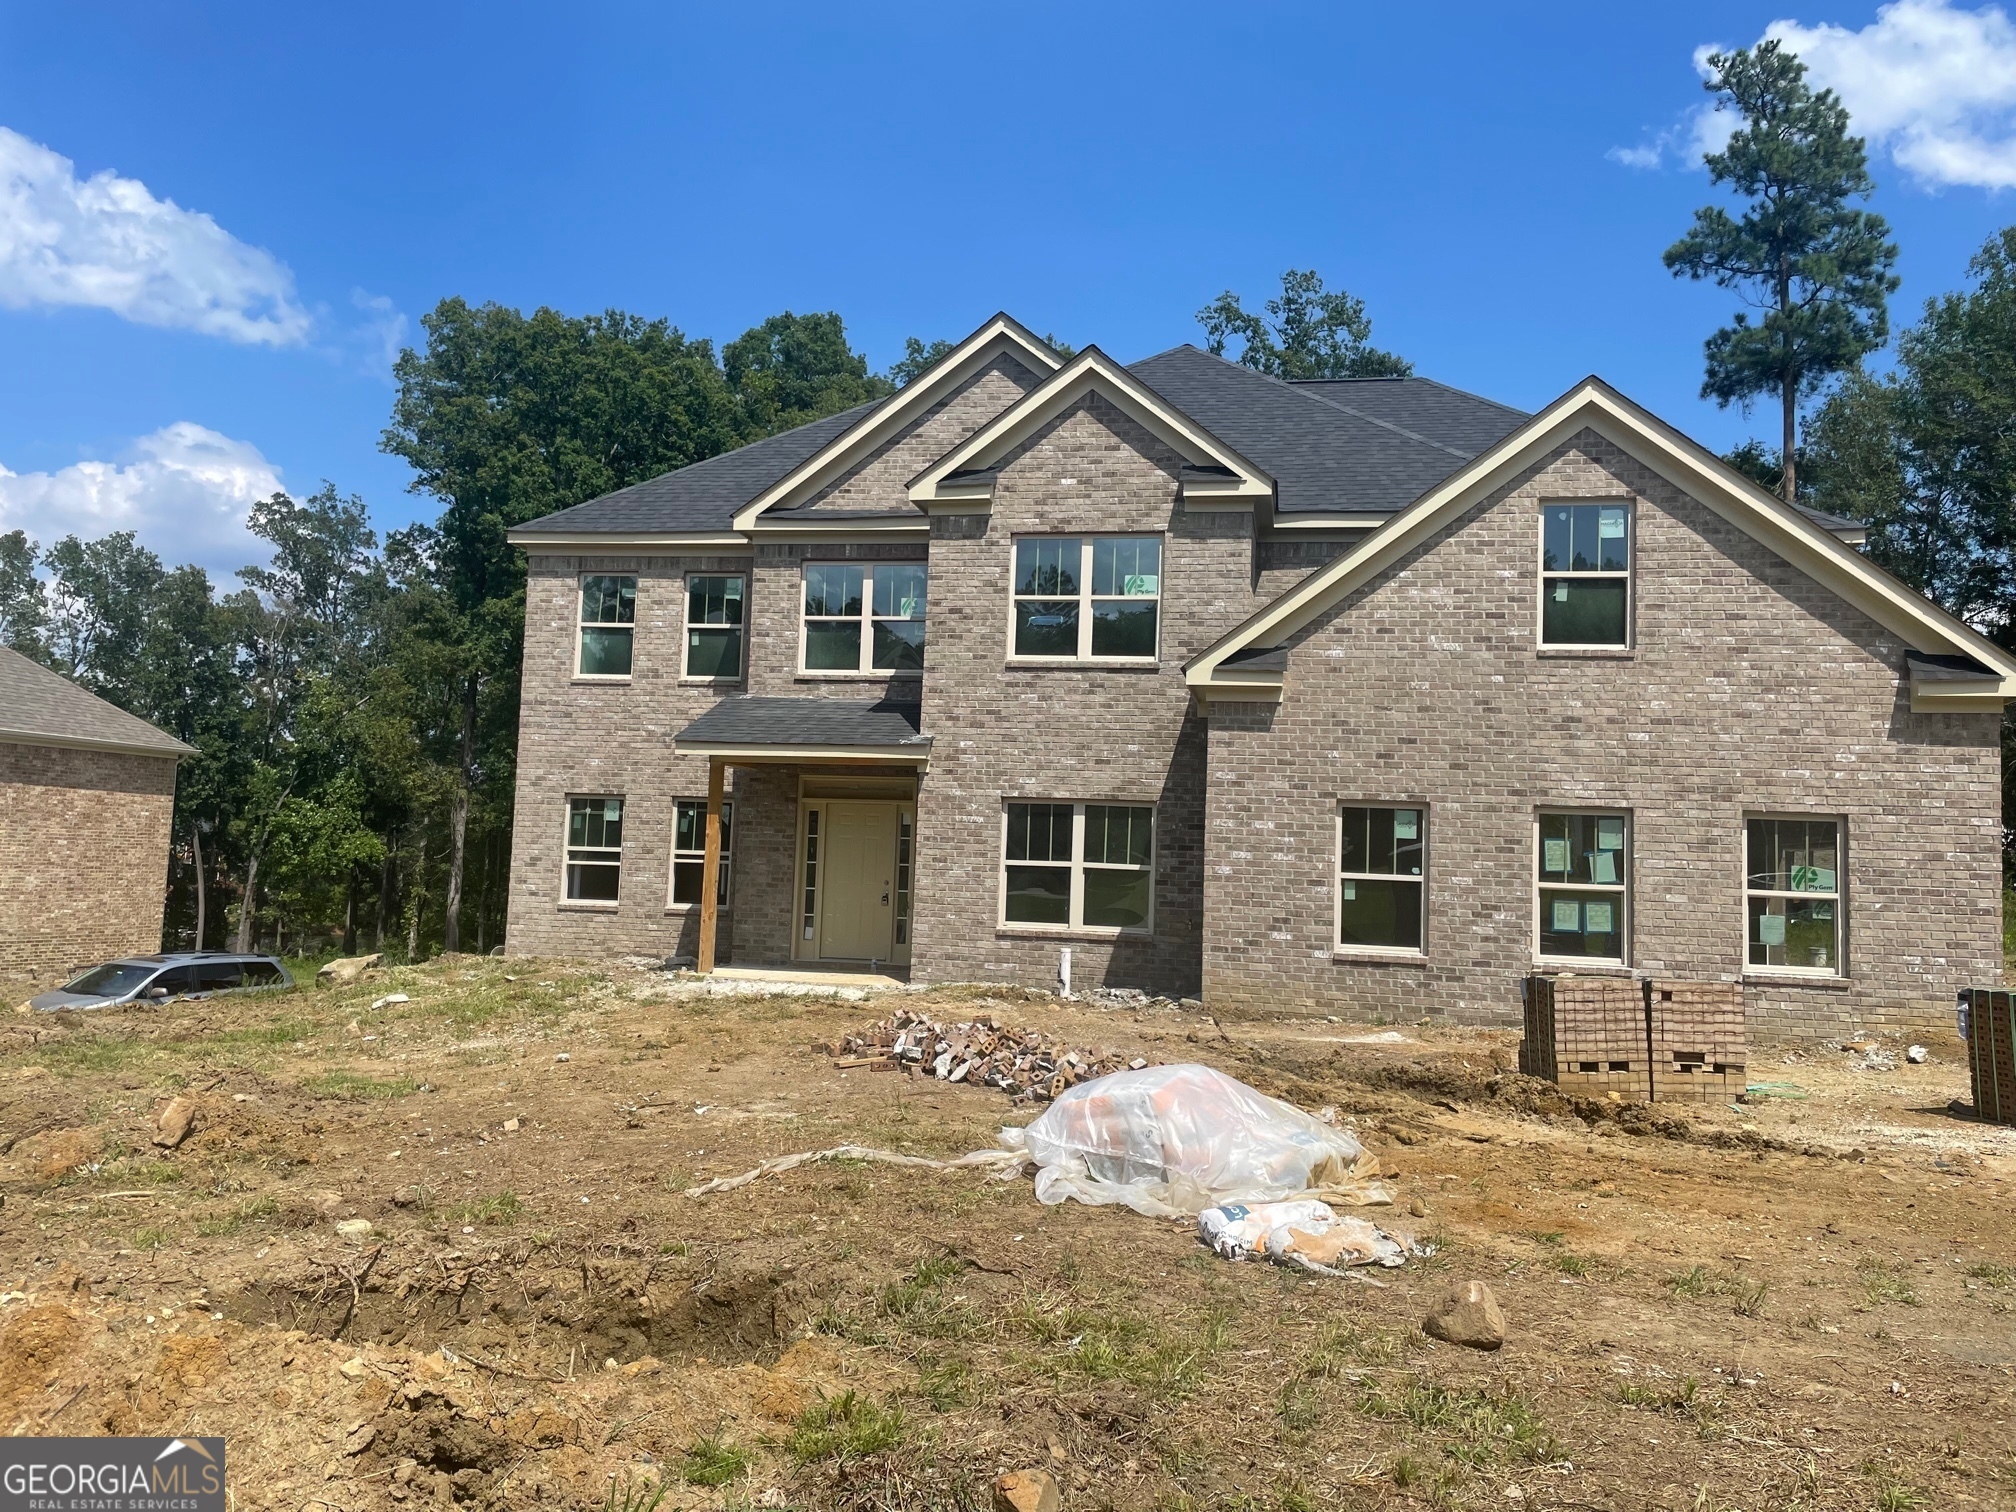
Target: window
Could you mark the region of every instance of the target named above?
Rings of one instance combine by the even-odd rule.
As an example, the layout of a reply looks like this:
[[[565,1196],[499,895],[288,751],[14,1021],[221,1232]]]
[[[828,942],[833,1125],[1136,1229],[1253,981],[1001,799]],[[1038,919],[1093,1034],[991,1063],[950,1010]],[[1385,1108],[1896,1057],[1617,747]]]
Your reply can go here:
[[[632,673],[635,608],[637,585],[636,577],[596,575],[584,577],[581,583],[577,675],[585,677],[629,677]]]
[[[1152,917],[1153,809],[1145,806],[1010,803],[1006,807],[1003,888],[1003,920],[1011,924],[1106,930],[1147,930]]]
[[[168,997],[178,997],[194,990],[195,977],[193,968],[185,965],[166,969],[152,979],[138,996],[143,998]]]
[[[684,676],[697,679],[736,680],[742,675],[745,578],[739,575],[691,575],[686,582],[686,646]]]
[[[1425,814],[1420,808],[1346,806],[1342,809],[1339,852],[1338,944],[1344,948],[1422,949],[1424,896]]]
[[[1542,578],[1543,588],[1541,644],[1553,646],[1625,646],[1629,643],[1630,508],[1623,504],[1543,504]]]
[[[923,669],[927,569],[922,562],[885,562],[868,564],[808,563],[804,570],[803,670],[851,673],[921,673]]]
[[[1538,936],[1541,956],[1623,962],[1628,894],[1628,816],[1621,813],[1542,813],[1538,818]]]
[[[619,797],[570,798],[565,876],[565,899],[580,902],[613,903],[618,900],[621,863],[623,799]]]
[[[264,987],[285,985],[279,966],[270,960],[247,960],[242,965],[242,985],[249,987]]]
[[[693,907],[701,901],[704,876],[706,821],[707,806],[705,800],[680,800],[675,805],[675,824],[670,904],[676,908]],[[730,892],[729,881],[732,846],[732,802],[724,801],[721,806],[720,831],[720,853],[716,897],[717,905],[726,906]]]
[[[243,965],[237,961],[204,961],[195,966],[195,991],[207,992],[237,989],[243,982]]]
[[[907,945],[909,941],[914,840],[914,826],[911,814],[906,809],[898,814],[898,840],[895,927],[894,943],[899,946]]]
[[[817,912],[819,852],[819,827],[820,811],[815,808],[806,812],[806,838],[802,900],[802,938],[809,942],[815,938],[817,923]]]
[[[1842,955],[1841,838],[1838,820],[1804,818],[1752,818],[1747,821],[1746,913],[1748,966],[1831,975],[1840,974]]]
[[[1153,535],[1079,538],[1035,537],[1015,541],[1013,655],[1017,657],[1154,660],[1158,653],[1161,540]]]

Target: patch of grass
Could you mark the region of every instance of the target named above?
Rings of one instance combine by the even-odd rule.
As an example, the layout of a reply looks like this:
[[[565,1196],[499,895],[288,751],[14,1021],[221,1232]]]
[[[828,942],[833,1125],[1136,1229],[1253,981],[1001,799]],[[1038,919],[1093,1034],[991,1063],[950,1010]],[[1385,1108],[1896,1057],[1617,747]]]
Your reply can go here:
[[[1732,1297],[1736,1314],[1752,1318],[1762,1316],[1769,1291],[1768,1283],[1754,1280],[1738,1272],[1711,1270],[1708,1266],[1696,1264],[1685,1271],[1670,1274],[1664,1283],[1676,1297],[1698,1298],[1714,1296]]]
[[[1978,1280],[1991,1287],[2000,1288],[2009,1286],[2016,1281],[2016,1272],[2010,1268],[1996,1263],[1983,1261],[1974,1263],[1966,1268],[1964,1274],[1971,1279]]]
[[[1723,1404],[1720,1393],[1704,1393],[1697,1378],[1685,1377],[1675,1384],[1655,1384],[1627,1383],[1618,1389],[1618,1401],[1627,1407],[1688,1419],[1700,1429],[1703,1437],[1713,1437],[1719,1435]]]
[[[1733,1291],[1734,1309],[1739,1316],[1754,1318],[1763,1317],[1770,1288],[1768,1282],[1739,1278],[1739,1283]]]
[[[115,1073],[129,1070],[155,1054],[155,1046],[137,1038],[93,1034],[76,1035],[39,1049],[31,1060],[60,1077]]]
[[[1894,1303],[1914,1307],[1922,1305],[1922,1301],[1910,1279],[1899,1269],[1873,1256],[1868,1256],[1858,1262],[1856,1269],[1868,1300],[1875,1305]]]
[[[141,1251],[153,1251],[163,1248],[171,1242],[172,1235],[166,1228],[155,1226],[149,1226],[138,1229],[132,1236],[130,1248]]]
[[[634,1484],[626,1478],[620,1483],[612,1480],[605,1498],[603,1512],[656,1512],[668,1493],[669,1488],[661,1483],[649,1482]]]
[[[1665,1283],[1674,1296],[1699,1297],[1709,1295],[1714,1285],[1714,1275],[1707,1266],[1697,1264],[1687,1270],[1669,1275]]]
[[[707,1436],[698,1440],[685,1451],[681,1471],[684,1480],[690,1484],[709,1487],[719,1487],[741,1478],[753,1462],[753,1456],[749,1451],[729,1443],[719,1436]]]
[[[1277,1404],[1277,1415],[1284,1429],[1291,1433],[1305,1433],[1316,1426],[1321,1418],[1321,1406],[1318,1394],[1306,1379],[1292,1379],[1284,1384],[1279,1393]]]
[[[1929,1496],[1898,1478],[1890,1468],[1868,1460],[1862,1467],[1865,1475],[1876,1485],[1875,1512],[1916,1512],[1931,1505]]]
[[[302,1089],[316,1096],[352,1101],[399,1098],[418,1092],[418,1082],[405,1077],[380,1080],[366,1075],[344,1071],[331,1071],[306,1079],[302,1084]]]
[[[272,1196],[260,1196],[241,1202],[229,1213],[197,1222],[196,1233],[204,1237],[226,1237],[236,1234],[249,1223],[269,1221],[278,1215],[278,1203]]]
[[[1302,1355],[1298,1365],[1302,1375],[1311,1378],[1334,1378],[1353,1373],[1356,1368],[1390,1366],[1403,1361],[1412,1344],[1411,1335],[1390,1331],[1366,1332],[1347,1321],[1327,1326],[1314,1345]]]
[[[1402,1382],[1369,1386],[1358,1403],[1365,1416],[1406,1422],[1416,1429],[1440,1436],[1445,1455],[1477,1467],[1498,1460],[1539,1465],[1561,1459],[1561,1445],[1528,1400],[1515,1393],[1450,1388],[1411,1376]]]
[[[965,1361],[945,1360],[926,1366],[920,1373],[918,1389],[920,1395],[938,1412],[949,1412],[965,1405],[971,1397],[972,1373]]]
[[[901,1441],[904,1423],[900,1408],[883,1406],[850,1390],[837,1397],[825,1398],[800,1413],[784,1446],[799,1464],[857,1459],[892,1448]]]
[[[1592,1262],[1585,1257],[1562,1251],[1553,1257],[1556,1269],[1565,1275],[1572,1277],[1583,1277],[1588,1275],[1592,1268]]]
[[[517,1220],[523,1209],[522,1201],[514,1192],[507,1190],[490,1196],[467,1200],[450,1209],[448,1215],[452,1222],[466,1225],[507,1226]]]

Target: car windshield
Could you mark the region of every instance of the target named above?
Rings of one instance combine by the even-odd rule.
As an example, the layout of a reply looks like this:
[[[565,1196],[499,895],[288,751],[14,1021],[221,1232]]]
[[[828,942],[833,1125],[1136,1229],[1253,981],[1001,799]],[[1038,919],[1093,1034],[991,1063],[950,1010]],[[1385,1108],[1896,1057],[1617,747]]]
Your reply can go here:
[[[62,990],[67,992],[115,997],[129,992],[150,978],[158,968],[150,966],[113,963],[96,967],[65,984]]]

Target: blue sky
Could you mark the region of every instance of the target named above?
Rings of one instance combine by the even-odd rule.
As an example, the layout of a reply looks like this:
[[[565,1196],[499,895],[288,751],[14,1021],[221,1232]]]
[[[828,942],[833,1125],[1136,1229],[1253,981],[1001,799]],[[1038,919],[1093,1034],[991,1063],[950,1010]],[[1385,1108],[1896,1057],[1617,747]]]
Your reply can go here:
[[[665,315],[690,334],[726,340],[776,310],[837,309],[878,368],[899,356],[904,336],[960,336],[996,309],[1129,360],[1201,336],[1193,312],[1227,287],[1259,303],[1287,266],[1310,267],[1367,300],[1376,339],[1440,379],[1530,408],[1593,370],[1716,447],[1772,426],[1699,401],[1700,341],[1734,307],[1728,294],[1671,280],[1658,258],[1710,189],[1686,163],[1701,130],[1695,49],[1786,30],[1874,134],[1878,200],[1902,247],[1900,317],[1958,282],[1980,241],[2015,216],[2016,29],[1996,10],[1937,0],[1872,5],[1504,5],[506,6],[0,5],[0,300],[0,525],[46,536],[132,526],[166,556],[227,568],[249,558],[242,505],[276,480],[301,493],[327,478],[366,497],[382,525],[436,513],[377,444],[391,401],[388,354],[441,296]]]

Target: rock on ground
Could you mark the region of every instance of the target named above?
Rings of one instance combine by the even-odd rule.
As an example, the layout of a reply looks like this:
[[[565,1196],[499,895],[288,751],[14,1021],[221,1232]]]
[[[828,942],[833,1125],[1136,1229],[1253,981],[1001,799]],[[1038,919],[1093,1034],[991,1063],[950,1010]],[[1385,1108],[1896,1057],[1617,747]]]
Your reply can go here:
[[[157,1130],[153,1143],[165,1149],[175,1149],[196,1129],[198,1106],[191,1098],[179,1096],[172,1099],[161,1111],[157,1119]]]
[[[1505,1318],[1496,1298],[1484,1282],[1473,1279],[1452,1285],[1431,1306],[1421,1326],[1426,1334],[1443,1341],[1480,1350],[1496,1350],[1502,1346],[1505,1336]]]
[[[317,985],[336,986],[345,986],[353,984],[361,978],[366,971],[379,967],[383,961],[382,952],[351,958],[338,958],[325,963],[316,973]]]
[[[1057,1481],[1049,1472],[1039,1469],[1006,1472],[996,1479],[992,1498],[994,1512],[1057,1512],[1061,1504],[1061,1497]]]

